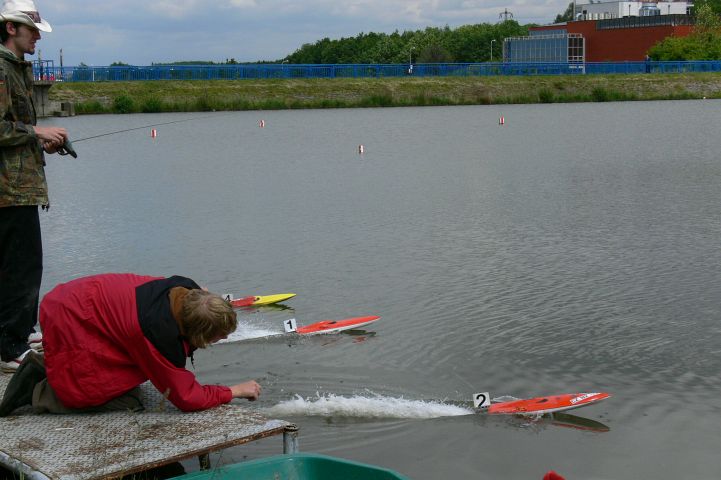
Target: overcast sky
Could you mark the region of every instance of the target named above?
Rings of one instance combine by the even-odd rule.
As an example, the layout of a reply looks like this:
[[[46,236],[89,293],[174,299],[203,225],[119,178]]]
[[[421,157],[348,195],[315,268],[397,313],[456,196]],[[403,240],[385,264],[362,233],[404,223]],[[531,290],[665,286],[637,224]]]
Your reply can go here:
[[[88,65],[103,66],[118,61],[136,65],[148,65],[152,63],[191,60],[225,61],[231,57],[239,61],[277,60],[291,53],[305,43],[312,43],[324,37],[335,38],[354,36],[361,32],[386,32],[422,29],[428,26],[442,27],[498,21],[500,13],[508,9],[519,23],[549,23],[567,7],[568,0],[145,0],[35,0],[40,13],[53,26],[53,32],[44,34],[38,45],[43,59],[53,59],[58,66],[61,47],[65,66],[75,66],[82,62]]]

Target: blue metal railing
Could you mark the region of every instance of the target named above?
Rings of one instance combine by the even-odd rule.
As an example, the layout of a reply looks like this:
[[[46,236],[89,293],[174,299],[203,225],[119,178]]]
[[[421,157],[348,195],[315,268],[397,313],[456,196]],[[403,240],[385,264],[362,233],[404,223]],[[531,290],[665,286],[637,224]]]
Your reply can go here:
[[[369,78],[413,76],[427,77],[448,76],[531,75],[608,74],[721,72],[721,61],[699,61],[673,62],[640,61],[636,62],[570,63],[543,62],[517,63],[462,63],[422,64],[414,65],[410,74],[408,64],[249,64],[239,65],[135,66],[99,67],[56,67],[48,65],[35,69],[36,79],[73,82],[165,80],[228,80],[261,79],[326,78]]]

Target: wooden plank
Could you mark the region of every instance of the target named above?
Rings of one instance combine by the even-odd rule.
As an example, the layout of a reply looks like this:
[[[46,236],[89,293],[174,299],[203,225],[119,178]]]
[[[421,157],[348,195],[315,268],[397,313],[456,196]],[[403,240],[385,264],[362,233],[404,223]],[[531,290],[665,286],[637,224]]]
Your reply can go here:
[[[28,406],[18,410],[11,416],[0,418],[0,463],[15,471],[21,470],[32,478],[47,478],[53,480],[96,480],[119,477],[283,433],[288,422],[269,419],[250,409],[234,404],[223,405],[217,408],[200,412],[182,413],[170,404],[150,383],[141,386],[145,411],[140,413],[122,412],[68,415],[35,415]],[[4,392],[11,375],[0,374],[0,392]]]

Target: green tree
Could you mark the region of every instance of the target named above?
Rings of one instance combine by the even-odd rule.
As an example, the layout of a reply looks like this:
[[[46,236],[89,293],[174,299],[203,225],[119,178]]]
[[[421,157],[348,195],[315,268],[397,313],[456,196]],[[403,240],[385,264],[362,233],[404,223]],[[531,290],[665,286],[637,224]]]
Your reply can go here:
[[[710,4],[703,4],[696,8],[696,24],[691,34],[685,37],[668,37],[655,45],[649,50],[648,54],[651,59],[662,61],[721,60],[721,20]]]
[[[453,60],[448,44],[450,28],[446,26],[442,29],[434,27],[428,27],[422,31],[417,31],[412,40],[412,45],[417,55],[414,59],[415,63],[439,63],[452,62]]]
[[[434,43],[432,43],[423,48],[423,49],[418,56],[417,63],[448,63],[453,62],[453,57],[447,49],[441,45]]]
[[[704,3],[696,7],[696,23],[694,31],[701,34],[706,33],[718,33],[719,29],[721,29],[721,18],[710,3]]]
[[[430,27],[423,30],[396,32],[391,34],[379,33],[361,33],[354,37],[335,39],[324,38],[312,44],[305,44],[282,60],[286,63],[408,63],[411,55],[413,63],[460,62],[480,62],[490,60],[490,42],[495,39],[496,60],[499,56],[503,39],[510,36],[523,36],[528,34],[528,26],[521,26],[514,19],[497,24],[487,24],[467,25],[452,29],[447,26],[442,28]]]
[[[457,62],[471,62],[486,61],[490,60],[491,50],[491,41],[495,39],[496,60],[502,40],[497,37],[496,25],[482,24],[480,25],[468,25],[460,27],[451,32],[449,43],[449,50]]]
[[[404,63],[408,62],[410,51],[397,31],[390,35],[382,35],[378,41],[366,52],[367,59],[367,63]]]
[[[706,5],[711,8],[711,11],[717,15],[721,15],[721,0],[696,0],[694,3],[694,9],[698,17],[700,8]]]
[[[574,6],[574,2],[570,2],[568,6],[564,13],[557,15],[553,23],[561,23],[571,21],[574,19],[574,11],[573,13]]]

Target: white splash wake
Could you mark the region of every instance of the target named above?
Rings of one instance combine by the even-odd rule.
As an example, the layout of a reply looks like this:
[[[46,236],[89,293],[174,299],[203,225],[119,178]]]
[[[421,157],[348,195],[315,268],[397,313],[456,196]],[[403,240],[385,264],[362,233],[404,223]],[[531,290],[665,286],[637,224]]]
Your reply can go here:
[[[227,336],[229,337],[216,343],[227,343],[260,338],[279,335],[283,334],[283,332],[279,330],[275,330],[248,325],[238,325],[237,329]]]
[[[316,398],[304,398],[298,394],[294,399],[281,402],[275,406],[264,409],[264,413],[274,416],[311,416],[334,417],[372,418],[397,418],[420,419],[467,415],[476,413],[470,408],[430,401],[411,400],[377,395],[344,397],[332,394],[316,394]]]

